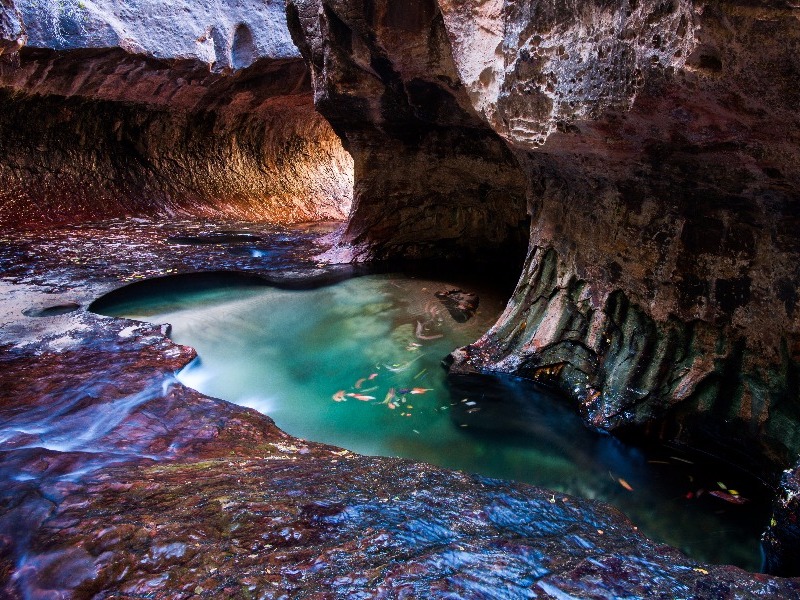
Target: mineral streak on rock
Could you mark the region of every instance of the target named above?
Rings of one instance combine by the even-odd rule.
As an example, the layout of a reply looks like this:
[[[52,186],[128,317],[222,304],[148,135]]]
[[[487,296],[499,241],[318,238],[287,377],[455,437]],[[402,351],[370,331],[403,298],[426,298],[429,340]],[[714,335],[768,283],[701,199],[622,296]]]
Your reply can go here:
[[[33,223],[82,220],[129,214],[181,213],[285,222],[343,218],[348,213],[352,194],[352,161],[327,123],[313,109],[307,70],[288,36],[281,2],[248,2],[229,7],[153,2],[130,4],[66,1],[57,3],[18,1],[16,5],[28,26],[29,41],[16,62],[0,64],[0,155],[0,222]]]
[[[515,160],[503,142],[474,111],[456,70],[442,17],[433,0],[419,0],[401,3],[380,0],[366,4],[332,0],[305,0],[288,3],[289,28],[311,69],[317,109],[329,120],[355,161],[354,207],[343,238],[347,258],[471,256],[486,258],[524,249],[526,220],[524,194],[525,182]]]

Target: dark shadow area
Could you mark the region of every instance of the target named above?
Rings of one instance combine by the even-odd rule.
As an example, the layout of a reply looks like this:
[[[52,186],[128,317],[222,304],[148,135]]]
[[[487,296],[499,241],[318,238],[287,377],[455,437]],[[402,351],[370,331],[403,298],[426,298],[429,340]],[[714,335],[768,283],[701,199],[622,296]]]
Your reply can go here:
[[[449,375],[448,384],[452,400],[451,415],[452,423],[489,447],[515,446],[533,450],[555,462],[565,459],[579,465],[583,472],[599,474],[607,487],[601,496],[619,508],[646,532],[675,528],[682,543],[670,542],[691,555],[702,555],[708,560],[732,559],[728,553],[738,544],[749,547],[750,560],[736,562],[751,571],[760,568],[759,539],[769,519],[774,487],[763,480],[760,473],[748,471],[730,462],[704,452],[645,439],[621,438],[587,429],[565,397],[534,382],[500,374]],[[537,475],[532,474],[528,481],[541,486]],[[706,521],[715,523],[712,528],[704,527]]]
[[[66,303],[49,306],[42,308],[29,308],[22,311],[25,316],[36,318],[57,316],[74,312],[80,308],[80,304],[69,302],[71,303]]]
[[[243,243],[253,243],[262,240],[259,236],[244,232],[231,232],[222,231],[218,232],[208,233],[195,236],[171,236],[166,240],[170,243],[185,245],[228,244]]]

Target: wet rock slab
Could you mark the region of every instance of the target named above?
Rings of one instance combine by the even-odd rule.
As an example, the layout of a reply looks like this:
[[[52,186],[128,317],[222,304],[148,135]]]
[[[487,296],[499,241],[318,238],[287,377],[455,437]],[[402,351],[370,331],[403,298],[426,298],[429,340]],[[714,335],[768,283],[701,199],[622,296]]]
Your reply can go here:
[[[269,257],[237,256],[215,245],[169,245],[162,240],[193,227],[202,232],[230,229],[231,225],[126,223],[104,223],[104,244],[93,228],[67,228],[44,233],[4,232],[0,256],[4,296],[0,360],[0,595],[11,598],[274,597],[337,598],[380,597],[548,598],[585,597],[709,598],[794,597],[800,593],[799,581],[749,574],[737,568],[702,565],[641,536],[624,516],[607,506],[527,486],[496,481],[396,459],[363,456],[290,437],[257,412],[203,396],[175,382],[174,372],[194,357],[193,350],[173,344],[162,327],[97,316],[83,310],[42,318],[24,317],[24,306],[67,297],[80,305],[140,274],[141,264],[158,273],[230,268],[272,276],[318,268],[312,256],[327,248],[321,231],[249,230],[265,240],[282,238],[285,250]]]

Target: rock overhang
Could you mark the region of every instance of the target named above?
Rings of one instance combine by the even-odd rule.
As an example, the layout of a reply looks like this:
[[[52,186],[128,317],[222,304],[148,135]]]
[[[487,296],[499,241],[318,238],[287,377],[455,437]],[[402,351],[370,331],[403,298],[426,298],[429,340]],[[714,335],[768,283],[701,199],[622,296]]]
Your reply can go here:
[[[121,3],[104,0],[64,0],[60,2],[44,2],[40,0],[13,0],[28,30],[28,46],[58,51],[119,48],[131,54],[140,54],[164,60],[197,61],[217,68],[242,69],[262,58],[279,59],[299,58],[299,53],[291,41],[283,16],[284,6],[281,0],[254,0],[224,4],[216,3],[175,3],[146,0],[134,3]]]

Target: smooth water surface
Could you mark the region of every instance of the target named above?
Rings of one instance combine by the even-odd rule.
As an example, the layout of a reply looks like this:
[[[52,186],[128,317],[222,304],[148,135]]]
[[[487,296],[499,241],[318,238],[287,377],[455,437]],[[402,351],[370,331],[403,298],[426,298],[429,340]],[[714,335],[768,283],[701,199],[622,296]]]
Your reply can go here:
[[[433,293],[453,288],[452,283],[385,274],[358,277],[316,289],[288,290],[263,285],[218,283],[203,288],[164,283],[144,295],[118,296],[100,310],[104,314],[172,325],[173,340],[196,348],[200,357],[179,374],[181,382],[206,394],[253,408],[271,416],[282,429],[298,437],[339,446],[364,454],[404,457],[490,476],[537,484],[557,491],[603,500],[621,508],[649,537],[666,542],[703,561],[735,564],[756,571],[760,565],[758,538],[766,512],[763,490],[740,475],[667,449],[646,452],[626,445],[615,438],[587,430],[565,402],[528,382],[509,378],[477,377],[447,377],[440,361],[454,349],[474,341],[494,323],[505,301],[488,290],[469,288],[481,297],[476,315],[464,323],[457,323]]]

